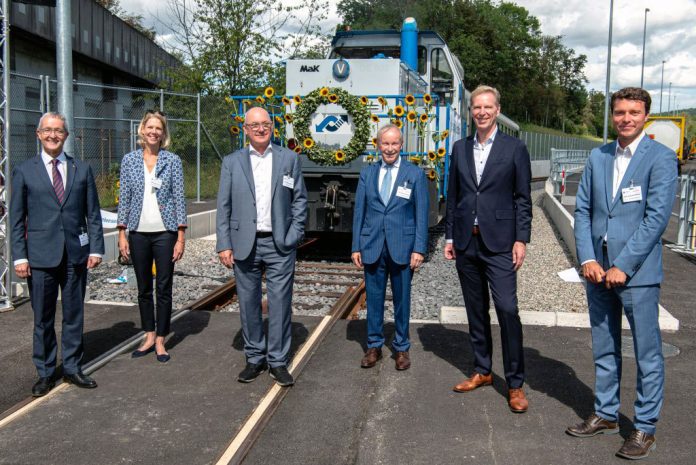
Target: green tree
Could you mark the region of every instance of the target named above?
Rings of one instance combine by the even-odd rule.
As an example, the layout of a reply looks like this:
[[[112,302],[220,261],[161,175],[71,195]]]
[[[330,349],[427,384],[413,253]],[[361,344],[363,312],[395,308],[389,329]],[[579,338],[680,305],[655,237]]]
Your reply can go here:
[[[120,6],[120,0],[95,0],[98,4],[105,8],[135,29],[147,36],[150,40],[154,40],[156,36],[156,31],[152,28],[148,28],[143,24],[144,18],[142,15],[135,15],[127,12]]]

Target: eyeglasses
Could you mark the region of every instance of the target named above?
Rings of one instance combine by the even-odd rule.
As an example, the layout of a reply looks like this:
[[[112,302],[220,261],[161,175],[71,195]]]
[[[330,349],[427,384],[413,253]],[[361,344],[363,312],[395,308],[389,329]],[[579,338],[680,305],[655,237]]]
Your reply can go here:
[[[38,132],[45,135],[53,134],[61,136],[67,134],[67,130],[60,128],[40,128],[42,129],[38,129]]]
[[[246,124],[243,126],[254,131],[257,131],[262,128],[266,130],[270,129],[273,125],[271,122],[265,122],[261,123],[255,122],[257,123]]]

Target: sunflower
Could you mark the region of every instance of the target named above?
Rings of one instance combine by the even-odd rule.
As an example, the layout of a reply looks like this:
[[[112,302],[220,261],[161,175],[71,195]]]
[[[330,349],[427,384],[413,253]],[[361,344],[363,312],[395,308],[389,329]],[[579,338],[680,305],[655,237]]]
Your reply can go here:
[[[275,91],[273,87],[269,86],[270,87],[266,87],[264,91],[264,95],[265,97],[270,99],[271,98],[275,95]]]
[[[432,102],[432,98],[430,94],[427,93],[423,95],[423,99],[426,104],[430,104]]]
[[[260,96],[258,96],[255,98],[256,102],[257,102],[261,104],[264,104],[265,100],[264,97]]]
[[[234,125],[231,125],[229,129],[231,134],[236,135],[240,133],[240,129],[238,126]]]
[[[333,94],[329,94],[328,97],[329,102],[334,103],[335,103],[338,101],[338,97],[337,95],[332,93]]]
[[[428,114],[424,113],[422,114],[421,114],[419,118],[421,123],[427,123],[429,119],[429,118]]]
[[[437,153],[438,157],[442,158],[443,157],[446,155],[446,148],[444,147],[440,147],[439,149],[438,147]]]
[[[299,144],[298,146],[296,146],[293,150],[295,153],[300,154],[302,152],[302,148]]]
[[[403,127],[403,122],[401,120],[397,120],[392,123],[400,129]]]
[[[287,106],[289,106],[291,104],[291,100],[289,99],[285,96],[284,95],[281,99],[282,103]]]
[[[388,104],[387,103],[383,96],[379,96],[377,100],[378,100],[379,104],[383,107],[384,107]]]
[[[303,142],[303,146],[308,149],[311,149],[315,144],[314,140],[308,137],[309,138],[305,138]]]
[[[375,157],[371,154],[366,156],[366,160],[367,162],[371,162],[374,161]]]
[[[334,157],[336,161],[341,162],[344,160],[345,160],[346,155],[344,154],[346,153],[341,150],[337,150],[334,154]]]
[[[407,120],[412,123],[416,121],[417,116],[415,111],[412,110],[407,113]]]
[[[416,156],[412,156],[408,158],[410,162],[415,164],[419,164],[421,160],[420,157]]]
[[[229,104],[230,104],[234,101],[233,100],[231,97],[227,96],[225,98],[225,102]]]
[[[280,133],[278,129],[276,129],[278,128],[274,129],[273,134],[274,138],[280,138]]]
[[[320,91],[320,96],[325,97],[329,95],[329,89],[326,87],[322,87]]]
[[[376,138],[372,138],[372,145],[377,146],[377,140]]]
[[[238,122],[244,122],[244,118],[242,116],[238,115],[237,114],[234,118],[235,121]]]
[[[279,117],[281,116],[276,115],[274,118],[277,123],[279,124],[283,124],[283,118]]]
[[[294,150],[298,145],[298,143],[296,139],[295,138],[291,138],[289,139],[288,139],[286,144],[289,149]]]
[[[360,99],[361,104],[363,105],[367,105],[369,101],[367,97],[365,96],[361,96]]]
[[[293,100],[296,104],[300,104],[302,100],[300,96],[299,95],[295,95],[293,98]]]
[[[252,105],[252,101],[248,99],[244,99],[243,101],[242,99],[242,103],[247,106],[251,106]]]
[[[379,117],[377,115],[373,114],[371,114],[370,117],[372,122],[377,123],[379,122]]]
[[[427,174],[427,176],[430,180],[434,180],[436,177],[436,173],[434,169],[430,169]]]
[[[441,141],[442,140],[446,139],[449,135],[449,131],[448,130],[443,130],[440,136]]]
[[[293,115],[289,113],[286,113],[284,116],[286,122],[291,123],[292,123],[293,119]]]
[[[428,150],[427,156],[430,161],[434,161],[437,157],[437,155],[434,151],[430,150],[429,152]]]
[[[398,117],[402,117],[404,115],[405,111],[402,105],[396,105],[393,110],[394,114]]]
[[[405,101],[407,105],[414,105],[415,101],[415,97],[411,94],[409,94],[405,96]]]

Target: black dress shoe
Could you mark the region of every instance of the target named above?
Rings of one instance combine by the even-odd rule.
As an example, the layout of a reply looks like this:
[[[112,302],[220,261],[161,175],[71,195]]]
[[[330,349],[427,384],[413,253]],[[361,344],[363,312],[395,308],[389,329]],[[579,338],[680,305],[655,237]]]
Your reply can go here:
[[[154,351],[155,349],[155,344],[153,343],[150,347],[143,350],[138,349],[132,352],[131,355],[132,358],[139,358],[144,356]]]
[[[169,354],[168,353],[166,354],[157,354],[157,357],[156,357],[159,362],[164,363],[168,362],[170,359],[171,358]]]
[[[279,366],[277,367],[270,367],[270,376],[275,380],[277,384],[283,387],[293,386],[294,380],[292,376],[288,371],[286,366]]]
[[[266,371],[268,367],[266,362],[264,361],[257,364],[247,362],[246,366],[238,376],[238,381],[243,383],[247,383],[251,382],[257,378],[261,374]]]
[[[80,372],[73,374],[65,374],[63,378],[65,382],[73,384],[81,388],[87,388],[89,389],[97,387],[97,383],[93,379],[86,375]]]
[[[32,388],[32,393],[33,397],[40,397],[44,396],[49,393],[49,391],[55,386],[53,379],[50,377],[40,377],[38,381],[37,381]]]

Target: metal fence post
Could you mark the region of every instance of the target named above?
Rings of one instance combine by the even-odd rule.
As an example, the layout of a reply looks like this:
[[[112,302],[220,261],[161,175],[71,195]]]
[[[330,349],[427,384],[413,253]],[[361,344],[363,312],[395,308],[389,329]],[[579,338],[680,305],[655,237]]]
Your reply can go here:
[[[688,223],[687,219],[688,213],[689,193],[690,181],[689,176],[685,175],[681,175],[679,178],[680,182],[680,203],[678,223],[677,246],[686,247],[686,243],[688,232]]]
[[[201,188],[201,153],[200,149],[201,143],[201,125],[200,114],[201,104],[200,91],[197,94],[197,144],[196,150],[197,164],[197,198],[196,202],[201,202],[201,196],[200,198]]]
[[[164,112],[164,89],[160,89],[160,112]]]

